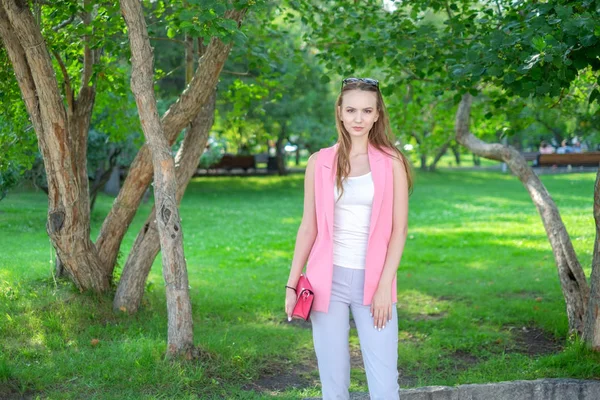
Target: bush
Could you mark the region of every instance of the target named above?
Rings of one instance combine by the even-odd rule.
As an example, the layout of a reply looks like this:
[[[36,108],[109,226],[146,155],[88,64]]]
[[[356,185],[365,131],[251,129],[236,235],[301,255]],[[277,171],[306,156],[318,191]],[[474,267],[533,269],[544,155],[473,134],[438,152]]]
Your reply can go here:
[[[224,152],[224,146],[222,142],[212,139],[214,140],[209,139],[208,149],[204,152],[200,158],[198,168],[208,169],[211,165],[218,163],[222,159]]]

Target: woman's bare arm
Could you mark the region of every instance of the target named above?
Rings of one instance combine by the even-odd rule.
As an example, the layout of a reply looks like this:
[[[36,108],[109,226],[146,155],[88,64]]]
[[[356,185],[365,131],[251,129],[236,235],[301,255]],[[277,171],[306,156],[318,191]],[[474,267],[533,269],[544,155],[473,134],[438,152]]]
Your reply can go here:
[[[286,285],[292,287],[296,287],[303,268],[307,260],[315,240],[317,233],[317,224],[315,206],[314,173],[315,174],[316,153],[309,158],[305,172],[304,189],[304,209],[301,223],[298,230],[295,245],[294,254],[287,283]],[[292,290],[286,289],[287,293],[286,300],[286,312],[290,318],[293,308],[293,300],[295,300],[295,295]]]

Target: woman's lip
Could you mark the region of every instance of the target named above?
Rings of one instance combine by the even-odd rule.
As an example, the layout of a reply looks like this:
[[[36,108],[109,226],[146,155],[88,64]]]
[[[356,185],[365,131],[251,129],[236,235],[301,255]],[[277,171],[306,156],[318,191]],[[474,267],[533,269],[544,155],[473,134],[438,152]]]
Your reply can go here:
[[[362,127],[353,127],[353,129],[359,131],[357,130],[361,130],[364,128]]]

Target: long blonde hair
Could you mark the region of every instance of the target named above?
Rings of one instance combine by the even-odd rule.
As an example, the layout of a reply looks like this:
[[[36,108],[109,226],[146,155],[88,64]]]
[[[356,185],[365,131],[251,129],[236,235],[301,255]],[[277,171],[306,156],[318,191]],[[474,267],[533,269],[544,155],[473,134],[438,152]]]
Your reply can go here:
[[[377,86],[360,81],[347,83],[343,86],[335,104],[336,126],[338,134],[338,144],[336,160],[337,164],[336,185],[341,196],[343,192],[342,182],[349,176],[350,170],[350,161],[349,156],[352,145],[351,138],[349,133],[342,124],[339,111],[341,109],[343,97],[346,92],[353,90],[361,90],[375,93],[377,98],[377,108],[379,115],[368,134],[368,142],[377,149],[398,159],[402,162],[406,171],[409,193],[412,192],[413,183],[412,170],[409,160],[393,143],[389,117],[381,92]]]

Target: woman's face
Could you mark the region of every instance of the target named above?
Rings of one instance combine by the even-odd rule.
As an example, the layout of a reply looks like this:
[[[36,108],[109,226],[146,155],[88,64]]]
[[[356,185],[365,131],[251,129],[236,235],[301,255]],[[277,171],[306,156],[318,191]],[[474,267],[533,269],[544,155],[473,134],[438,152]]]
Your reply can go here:
[[[341,106],[338,107],[339,116],[345,129],[349,132],[351,136],[358,137],[368,135],[374,123],[379,117],[377,106],[377,96],[375,92],[359,90],[351,90],[344,93]]]

